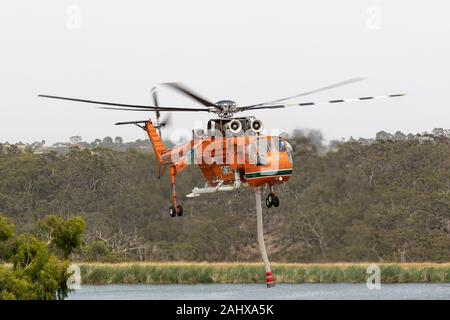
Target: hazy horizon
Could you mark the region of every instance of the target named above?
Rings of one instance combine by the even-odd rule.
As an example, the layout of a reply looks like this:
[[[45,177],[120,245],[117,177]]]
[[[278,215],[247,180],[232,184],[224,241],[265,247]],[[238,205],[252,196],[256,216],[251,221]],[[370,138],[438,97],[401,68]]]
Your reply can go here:
[[[321,87],[350,78],[364,76],[367,80],[297,100],[303,102],[400,93],[407,93],[406,97],[382,100],[279,110],[264,110],[241,114],[255,116],[264,122],[266,128],[289,132],[298,128],[316,129],[321,131],[327,141],[353,137],[374,138],[377,131],[415,133],[450,127],[448,101],[450,78],[450,44],[446,40],[450,34],[449,3],[444,1],[426,2],[349,0],[344,3],[328,0],[301,2],[239,1],[215,2],[205,1],[136,1],[131,4],[124,1],[18,1],[4,3],[0,15],[1,52],[0,141],[14,143],[46,140],[47,144],[68,140],[70,136],[79,135],[87,142],[97,138],[121,136],[126,142],[146,138],[145,132],[132,126],[113,126],[116,121],[140,120],[155,117],[153,113],[98,110],[92,105],[38,98],[37,94],[45,94],[132,104],[151,104],[150,89],[160,82],[181,81],[211,100],[231,99],[241,104],[251,104],[287,96]],[[173,113],[173,127],[188,131],[211,118],[209,114]],[[197,107],[196,103],[167,89],[160,91],[161,105]],[[165,138],[171,138],[173,131],[166,131]]]

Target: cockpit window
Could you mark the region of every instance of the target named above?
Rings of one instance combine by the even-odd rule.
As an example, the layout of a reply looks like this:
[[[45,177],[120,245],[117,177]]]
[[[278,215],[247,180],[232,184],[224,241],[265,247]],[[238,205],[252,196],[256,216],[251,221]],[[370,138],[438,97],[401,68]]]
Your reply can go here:
[[[287,151],[286,144],[284,140],[279,140],[279,151],[281,152],[285,152]]]
[[[293,163],[293,158],[292,153],[293,155],[293,149],[291,145],[286,141],[282,141],[284,145],[285,149],[286,152],[287,150],[289,162],[292,163]]]

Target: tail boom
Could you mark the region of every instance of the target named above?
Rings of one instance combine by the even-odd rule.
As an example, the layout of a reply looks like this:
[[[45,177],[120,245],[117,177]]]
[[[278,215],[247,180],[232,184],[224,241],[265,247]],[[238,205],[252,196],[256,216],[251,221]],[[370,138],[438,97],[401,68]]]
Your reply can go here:
[[[166,151],[166,147],[164,145],[161,138],[152,122],[150,120],[145,123],[145,129],[152,144],[153,150],[156,158],[158,162],[158,164],[161,164],[161,155]]]

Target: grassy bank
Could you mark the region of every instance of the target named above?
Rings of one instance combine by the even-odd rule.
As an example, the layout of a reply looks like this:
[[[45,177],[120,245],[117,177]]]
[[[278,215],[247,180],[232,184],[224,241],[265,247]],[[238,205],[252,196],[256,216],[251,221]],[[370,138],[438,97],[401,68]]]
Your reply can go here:
[[[120,263],[116,264],[96,263],[86,263],[80,264],[83,284],[189,284],[212,283],[257,283],[264,282],[264,269],[261,263],[183,263]],[[366,282],[368,275],[366,271],[369,263],[340,263],[310,264],[272,263],[272,269],[277,283],[336,283],[340,282],[351,283]],[[381,271],[381,283],[438,282],[450,282],[450,263],[439,264],[431,263],[411,263],[406,264],[378,264]]]

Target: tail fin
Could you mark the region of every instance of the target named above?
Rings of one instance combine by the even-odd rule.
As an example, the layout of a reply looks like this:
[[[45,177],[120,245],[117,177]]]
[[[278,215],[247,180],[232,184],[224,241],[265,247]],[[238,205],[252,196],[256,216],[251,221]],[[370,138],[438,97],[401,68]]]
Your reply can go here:
[[[145,129],[152,144],[153,150],[159,165],[161,162],[161,156],[166,150],[166,148],[163,143],[160,136],[157,131],[152,122],[150,121],[151,120],[147,121],[145,125]]]

